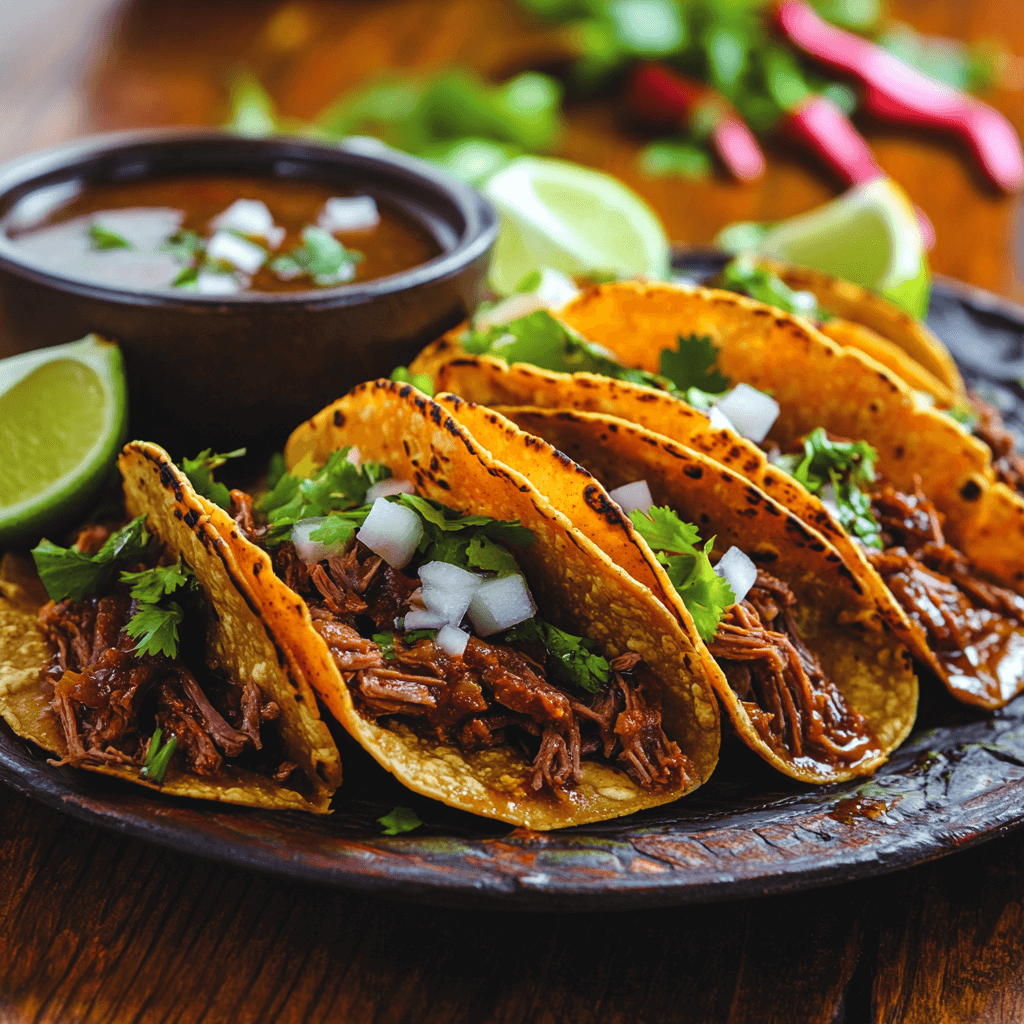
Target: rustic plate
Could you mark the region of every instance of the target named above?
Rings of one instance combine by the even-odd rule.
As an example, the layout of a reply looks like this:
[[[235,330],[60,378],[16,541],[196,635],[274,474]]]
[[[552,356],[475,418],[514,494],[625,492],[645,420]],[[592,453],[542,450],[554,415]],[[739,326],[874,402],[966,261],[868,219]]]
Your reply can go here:
[[[1008,831],[1024,822],[1024,696],[994,716],[979,716],[949,700],[937,685],[926,680],[916,731],[884,768],[868,781],[811,789],[775,774],[733,740],[724,742],[720,767],[709,784],[679,803],[608,823],[548,834],[534,833],[477,818],[409,794],[345,737],[340,737],[346,778],[330,817],[322,819],[296,813],[264,813],[181,800],[157,799],[124,783],[49,766],[43,755],[0,724],[0,780],[26,795],[90,823],[191,853],[294,878],[427,902],[570,910],[647,907],[720,900],[824,885],[886,872],[941,856]],[[935,286],[930,321],[956,355],[967,377],[999,403],[1018,431],[1024,426],[1024,311],[988,294],[942,279]],[[413,834],[385,838],[375,820],[398,804],[413,807],[425,824]],[[691,253],[680,261],[680,269],[698,276],[714,269],[714,255]]]

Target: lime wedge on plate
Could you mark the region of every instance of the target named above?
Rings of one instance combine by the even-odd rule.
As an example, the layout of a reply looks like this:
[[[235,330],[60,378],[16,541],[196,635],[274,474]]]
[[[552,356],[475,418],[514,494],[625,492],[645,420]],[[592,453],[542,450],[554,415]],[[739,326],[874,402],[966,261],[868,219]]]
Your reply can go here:
[[[75,343],[34,351],[0,360],[0,528],[0,548],[33,542],[45,531],[55,531],[72,524],[76,516],[82,514],[103,485],[124,439],[127,421],[127,394],[122,357],[117,346],[92,335]]]
[[[916,213],[904,192],[890,179],[882,177],[853,188],[833,200],[809,212],[771,226],[757,240],[753,225],[732,225],[720,234],[717,241],[726,248],[746,248],[742,240],[749,237],[753,253],[825,272],[882,293],[917,318],[923,318],[927,313],[930,283],[925,244]]]
[[[670,254],[668,239],[656,215],[639,196],[613,177],[566,161],[523,156],[489,179],[482,189],[501,214],[501,229],[490,267],[490,284],[500,295],[511,295],[527,275],[546,266],[570,275],[605,271],[619,276],[664,279],[668,274]]]

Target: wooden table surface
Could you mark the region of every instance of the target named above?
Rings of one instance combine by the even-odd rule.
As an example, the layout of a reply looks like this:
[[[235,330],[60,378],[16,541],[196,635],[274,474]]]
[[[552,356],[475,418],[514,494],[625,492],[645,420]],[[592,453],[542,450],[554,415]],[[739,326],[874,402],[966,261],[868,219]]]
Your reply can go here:
[[[0,788],[0,1023],[114,1021],[572,1022],[808,1022],[1018,1022],[1024,1019],[1024,835],[1010,835],[963,854],[881,879],[823,891],[691,909],[587,916],[486,913],[410,906],[281,882],[99,833]],[[452,60],[495,75],[527,66],[546,40],[502,0],[232,0],[145,0],[123,5],[104,0],[0,0],[0,159],[95,130],[178,123],[218,123],[225,111],[225,78],[239,65],[256,70],[288,116],[309,117],[341,91],[383,67],[428,69]],[[1010,256],[1018,201],[986,192],[962,156],[941,142],[866,126],[880,162],[927,213],[938,231],[933,268],[1021,300],[1024,290]],[[833,195],[832,183],[800,159],[773,150],[766,179],[759,183],[645,181],[635,171],[636,141],[619,132],[607,110],[587,105],[572,112],[561,152],[618,174],[649,196],[678,242],[705,242],[732,219],[775,219],[809,207]],[[974,39],[996,36],[1024,54],[1024,6],[1005,0],[897,0],[890,9],[919,29]],[[1022,92],[1004,89],[991,98],[1024,131]]]

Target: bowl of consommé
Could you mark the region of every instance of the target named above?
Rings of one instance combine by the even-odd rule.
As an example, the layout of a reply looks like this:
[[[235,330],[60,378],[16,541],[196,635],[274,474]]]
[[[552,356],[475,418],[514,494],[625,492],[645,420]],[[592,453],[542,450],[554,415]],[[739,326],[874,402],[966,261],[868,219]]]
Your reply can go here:
[[[365,139],[337,147],[294,138],[251,139],[213,131],[172,130],[97,137],[24,158],[0,168],[0,357],[63,342],[94,332],[121,344],[128,374],[132,431],[186,452],[189,446],[222,448],[276,439],[356,383],[390,373],[426,343],[459,321],[476,304],[497,230],[497,214],[482,195],[428,165]]]

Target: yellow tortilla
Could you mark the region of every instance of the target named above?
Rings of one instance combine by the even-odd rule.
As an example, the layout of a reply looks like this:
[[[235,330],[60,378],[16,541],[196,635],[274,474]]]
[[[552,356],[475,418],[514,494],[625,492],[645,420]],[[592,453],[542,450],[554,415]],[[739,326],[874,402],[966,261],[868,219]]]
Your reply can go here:
[[[911,385],[933,393],[942,403],[943,399],[928,386],[929,381],[938,384],[950,398],[949,405],[964,401],[966,391],[964,382],[948,350],[927,326],[890,301],[863,287],[809,268],[790,266],[767,261],[762,261],[792,289],[812,292],[823,309],[844,321],[865,328],[862,332],[848,331],[838,325],[824,324],[823,332],[841,344],[852,345],[889,367]]]
[[[985,575],[1024,593],[1024,503],[994,476],[990,449],[949,416],[921,405],[905,382],[858,350],[840,347],[800,319],[731,292],[632,282],[598,286],[588,290],[562,310],[559,318],[591,340],[608,348],[627,365],[658,371],[661,350],[675,347],[679,332],[709,335],[718,349],[718,367],[734,382],[742,381],[772,394],[782,411],[769,437],[785,449],[818,426],[849,438],[866,440],[877,449],[879,471],[900,490],[913,492],[917,477],[923,490],[946,517],[944,529],[952,544],[965,553]],[[433,346],[429,355],[438,363],[445,361],[440,350]],[[449,343],[444,351],[449,358],[454,348]]]
[[[497,461],[444,409],[408,385],[377,381],[361,385],[299,427],[289,439],[285,454],[289,467],[308,457],[321,465],[334,449],[355,444],[364,459],[386,463],[396,478],[413,480],[420,494],[452,507],[506,520],[518,519],[535,534],[533,543],[516,554],[543,615],[563,627],[596,641],[607,658],[636,651],[662,685],[664,730],[695,764],[697,775],[690,788],[709,778],[717,760],[720,737],[719,714],[701,652],[649,590],[624,574],[522,475]],[[384,727],[359,715],[322,639],[312,628],[305,603],[275,578],[267,555],[240,536],[229,519],[218,524],[230,542],[243,575],[243,589],[250,601],[275,623],[277,634],[310,666],[309,678],[333,714],[379,763],[411,789],[455,807],[531,828],[548,829],[613,818],[680,798],[684,790],[648,793],[615,767],[584,760],[582,784],[567,789],[561,799],[530,790],[531,762],[509,746],[465,754],[457,746],[420,738],[409,729]]]
[[[180,557],[194,572],[213,611],[208,629],[208,655],[237,679],[254,679],[265,697],[278,703],[282,711],[277,723],[288,758],[300,766],[285,784],[251,771],[228,765],[214,776],[201,776],[182,770],[174,760],[160,786],[141,779],[137,766],[83,765],[88,770],[114,776],[169,794],[272,809],[301,809],[326,814],[333,791],[341,781],[340,756],[324,722],[319,718],[315,698],[302,676],[293,674],[286,655],[269,621],[247,603],[238,585],[239,573],[229,547],[214,530],[189,482],[171,463],[166,453],[156,446],[136,441],[125,447],[119,461],[130,516],[147,514],[146,528],[156,535],[172,555]],[[66,750],[62,731],[39,685],[41,672],[51,656],[51,648],[38,629],[36,615],[46,596],[31,573],[8,557],[0,584],[0,712],[15,732],[58,756]]]
[[[891,595],[851,571],[828,541],[742,477],[703,455],[623,419],[606,414],[519,407],[491,411],[445,394],[436,399],[454,412],[495,456],[548,485],[551,500],[628,573],[664,598],[695,644],[703,647],[691,617],[653,553],[607,494],[607,490],[641,479],[647,480],[656,504],[672,506],[685,521],[697,523],[705,540],[715,534],[718,554],[735,544],[791,587],[798,598],[801,633],[849,704],[864,714],[887,754],[903,740],[914,724],[918,691],[910,657],[891,627]],[[851,770],[781,756],[758,734],[746,710],[712,657],[711,680],[736,729],[752,749],[779,770],[802,781],[823,783],[870,773],[886,758],[884,754]],[[566,457],[592,473],[596,480],[564,471]],[[535,437],[525,446],[522,431]]]

